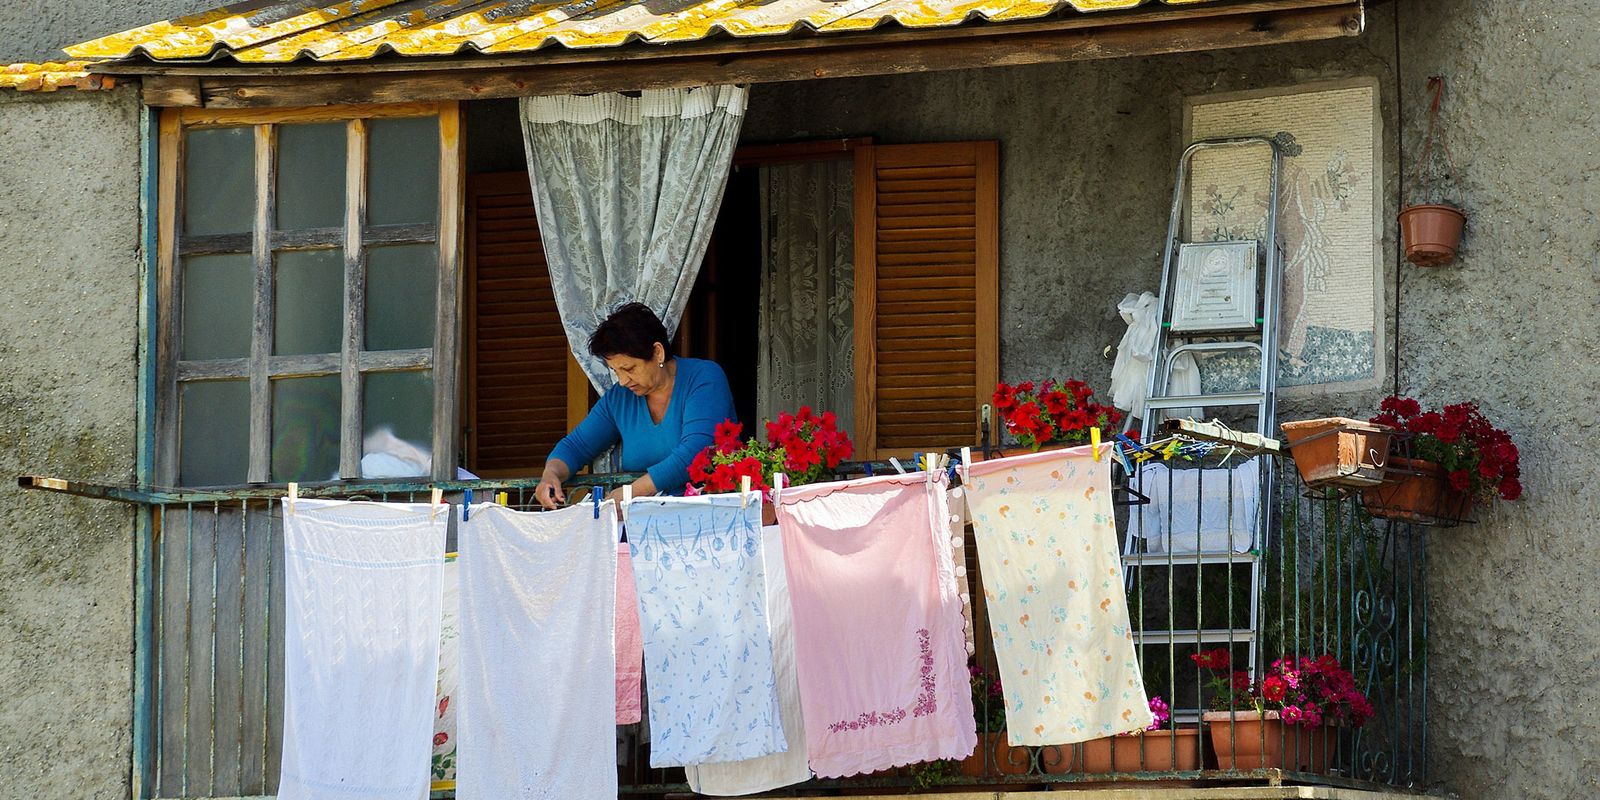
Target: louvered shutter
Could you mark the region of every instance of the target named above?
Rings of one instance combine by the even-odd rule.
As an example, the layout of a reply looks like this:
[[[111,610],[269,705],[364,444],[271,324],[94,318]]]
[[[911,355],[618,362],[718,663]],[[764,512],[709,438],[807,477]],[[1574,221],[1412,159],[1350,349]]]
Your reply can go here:
[[[877,457],[977,443],[981,409],[998,382],[998,147],[996,142],[859,147],[856,153],[856,273],[855,288],[856,432],[858,457]]]
[[[553,296],[538,229],[528,177],[523,173],[496,173],[470,176],[468,187],[467,360],[467,468],[484,477],[537,476],[546,456],[568,429],[569,364],[573,364]]]

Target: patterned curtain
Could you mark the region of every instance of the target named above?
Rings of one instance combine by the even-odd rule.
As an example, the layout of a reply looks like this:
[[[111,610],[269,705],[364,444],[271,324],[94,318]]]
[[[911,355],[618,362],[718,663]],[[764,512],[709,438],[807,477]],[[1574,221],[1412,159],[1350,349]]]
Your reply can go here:
[[[719,208],[748,95],[743,87],[714,86],[684,90],[652,90],[635,97],[616,94],[522,98],[522,125],[539,226],[557,305],[571,349],[597,389],[603,392],[613,381],[603,361],[588,354],[586,340],[615,307],[634,300],[649,305],[662,319],[669,333],[674,332],[695,280]]]
[[[837,414],[840,430],[853,431],[853,271],[852,164],[848,161],[818,161],[762,167],[760,178],[763,245],[757,411],[763,421],[803,405]]]

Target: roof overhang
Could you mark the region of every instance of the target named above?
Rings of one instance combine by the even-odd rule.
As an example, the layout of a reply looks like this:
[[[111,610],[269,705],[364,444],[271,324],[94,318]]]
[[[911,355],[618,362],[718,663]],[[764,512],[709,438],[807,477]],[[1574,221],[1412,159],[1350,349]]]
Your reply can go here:
[[[438,57],[383,54],[351,61],[298,60],[286,63],[249,63],[210,52],[205,60],[157,60],[141,54],[91,65],[93,73],[140,76],[146,103],[153,106],[233,108],[458,100],[697,86],[718,83],[759,83],[991,67],[1188,52],[1309,41],[1359,35],[1364,29],[1364,0],[1219,0],[1192,5],[1057,16],[1019,22],[984,21],[935,28],[879,27],[858,32],[827,33],[805,32],[745,38],[724,36],[664,44],[636,41],[600,48],[550,47],[504,56],[476,53]]]

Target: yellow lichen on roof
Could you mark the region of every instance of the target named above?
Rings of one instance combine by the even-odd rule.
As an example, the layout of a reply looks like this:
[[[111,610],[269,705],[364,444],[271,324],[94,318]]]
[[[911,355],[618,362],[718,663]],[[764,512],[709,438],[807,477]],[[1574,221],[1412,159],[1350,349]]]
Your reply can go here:
[[[0,89],[12,89],[18,91],[50,92],[65,88],[88,90],[110,89],[115,83],[111,76],[90,74],[87,70],[88,63],[83,61],[69,62],[15,63],[0,67]]]
[[[200,59],[227,56],[244,63],[284,63],[304,58],[326,62],[363,60],[388,53],[410,56],[451,56],[466,52],[502,54],[529,52],[554,44],[573,49],[614,47],[633,42],[664,44],[701,40],[718,34],[735,37],[773,36],[805,31],[824,33],[870,30],[893,23],[911,29],[955,26],[972,22],[1035,19],[1062,12],[1104,12],[1157,4],[1157,0],[432,0],[265,1],[251,0],[208,12],[149,25],[65,48],[74,58],[117,59],[141,55],[155,60]],[[1218,0],[1158,0],[1171,6],[1213,2]]]

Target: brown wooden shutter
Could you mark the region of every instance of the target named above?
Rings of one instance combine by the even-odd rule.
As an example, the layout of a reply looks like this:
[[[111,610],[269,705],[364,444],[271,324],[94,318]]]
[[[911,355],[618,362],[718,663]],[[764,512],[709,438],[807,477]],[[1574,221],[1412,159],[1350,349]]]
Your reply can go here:
[[[569,371],[575,367],[554,301],[538,229],[528,175],[519,172],[472,175],[468,183],[467,335],[465,396],[467,435],[467,469],[484,477],[537,476],[549,451],[569,429]],[[587,409],[586,378],[578,386],[576,408]]]
[[[858,457],[870,458],[977,443],[980,413],[998,381],[998,144],[988,142],[863,147],[856,150],[855,408]]]

